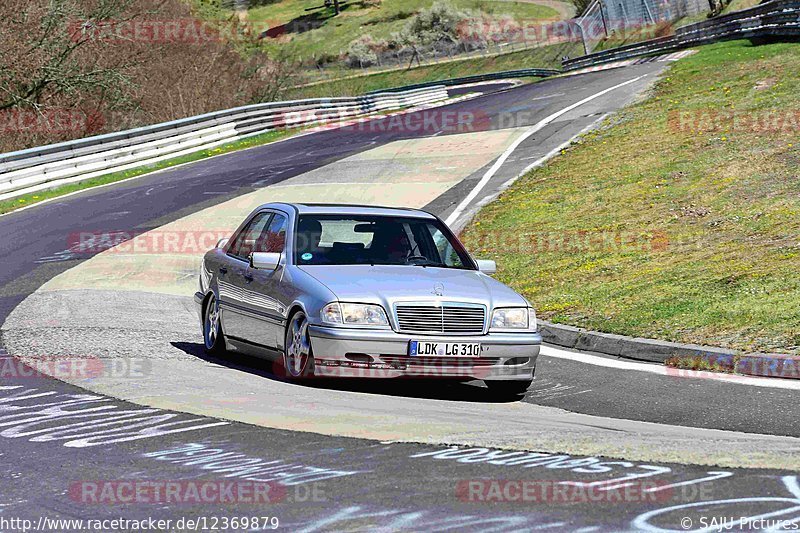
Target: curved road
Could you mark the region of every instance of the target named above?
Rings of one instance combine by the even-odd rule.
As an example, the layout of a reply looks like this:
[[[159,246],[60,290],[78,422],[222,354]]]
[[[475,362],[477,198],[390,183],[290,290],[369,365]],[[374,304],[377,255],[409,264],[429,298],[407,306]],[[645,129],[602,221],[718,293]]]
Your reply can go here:
[[[639,530],[681,527],[683,517],[701,521],[700,500],[706,516],[749,516],[788,509],[784,518],[796,519],[800,493],[794,471],[800,469],[795,390],[756,380],[757,385],[657,374],[649,364],[619,369],[585,362],[580,355],[546,348],[534,384],[522,402],[496,402],[480,384],[380,383],[359,380],[293,385],[276,380],[258,360],[208,360],[203,353],[187,289],[195,258],[80,254],[71,244],[79,232],[148,231],[228,228],[256,203],[274,197],[314,197],[420,205],[447,217],[478,183],[484,184],[456,226],[520,172],[605,116],[636,98],[666,65],[656,62],[623,69],[541,81],[415,114],[383,118],[349,128],[330,129],[93,190],[1,217],[0,315],[3,344],[11,355],[1,355],[0,426],[3,459],[0,517],[92,518],[272,515],[294,530],[388,529],[466,529]],[[273,504],[148,502],[94,501],[86,487],[106,480],[225,480],[278,482],[283,491]],[[490,485],[469,485],[478,479],[533,480],[541,487],[594,487],[601,499],[565,502],[554,496],[485,501]],[[83,357],[103,370],[89,380],[63,376],[71,385],[28,371],[20,359],[33,363],[48,356]],[[561,115],[506,153],[535,124],[580,101],[630,80],[637,80]],[[652,480],[638,495],[612,499],[631,480]],[[490,172],[501,153],[508,156],[496,172]]]

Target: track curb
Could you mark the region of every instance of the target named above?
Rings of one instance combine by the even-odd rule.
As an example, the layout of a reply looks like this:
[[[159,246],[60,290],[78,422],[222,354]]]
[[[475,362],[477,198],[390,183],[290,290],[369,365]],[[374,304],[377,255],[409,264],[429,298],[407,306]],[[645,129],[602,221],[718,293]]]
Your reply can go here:
[[[667,360],[673,358],[691,358],[700,360],[725,371],[754,376],[795,379],[800,379],[800,355],[754,353],[747,354],[724,348],[671,342],[653,339],[631,337],[615,334],[592,331],[568,325],[558,324],[539,320],[539,330],[545,343],[561,347],[604,354],[628,359],[666,364]]]

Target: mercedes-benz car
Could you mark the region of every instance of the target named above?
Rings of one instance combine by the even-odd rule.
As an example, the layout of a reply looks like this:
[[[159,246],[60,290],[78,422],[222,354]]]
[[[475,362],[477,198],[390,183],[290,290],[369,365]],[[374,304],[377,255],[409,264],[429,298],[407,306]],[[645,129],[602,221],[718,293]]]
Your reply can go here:
[[[216,355],[239,352],[271,359],[288,380],[318,376],[363,377],[432,377],[484,381],[490,389],[509,394],[522,394],[532,382],[541,341],[534,309],[525,298],[490,276],[497,270],[493,260],[475,260],[441,219],[423,210],[349,205],[269,203],[254,210],[233,234],[204,255],[196,297],[206,351]]]

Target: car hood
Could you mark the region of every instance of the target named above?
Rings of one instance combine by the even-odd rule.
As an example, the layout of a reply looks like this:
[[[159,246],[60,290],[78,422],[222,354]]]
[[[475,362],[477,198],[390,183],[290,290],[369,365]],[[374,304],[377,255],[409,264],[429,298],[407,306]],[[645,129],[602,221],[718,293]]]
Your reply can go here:
[[[528,304],[523,297],[505,285],[478,271],[430,267],[385,265],[307,265],[300,268],[329,288],[340,301],[383,304],[389,310],[394,303],[404,301],[429,301],[433,302],[452,301],[480,303],[489,307],[524,306]],[[440,289],[441,295],[436,295],[436,289]]]

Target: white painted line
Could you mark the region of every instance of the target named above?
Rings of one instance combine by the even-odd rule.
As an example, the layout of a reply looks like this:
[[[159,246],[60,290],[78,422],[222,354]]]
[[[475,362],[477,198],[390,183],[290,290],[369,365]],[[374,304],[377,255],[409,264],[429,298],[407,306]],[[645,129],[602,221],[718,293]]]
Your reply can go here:
[[[532,98],[531,101],[538,101],[540,100],[552,98],[565,95],[565,93],[561,92],[559,93],[555,93],[538,97]]]
[[[515,87],[523,84],[522,80],[515,78],[510,78],[506,79],[490,80],[456,85],[447,87],[447,90],[454,89],[475,87],[483,85],[488,85],[509,84]]]
[[[686,486],[714,480],[727,478],[735,475],[731,472],[723,471],[708,471],[709,476],[697,479],[695,479],[649,488],[644,491],[649,493],[672,489],[681,486]]]
[[[800,484],[798,484],[798,480],[797,476],[784,476],[782,479],[788,491],[796,498],[800,499]]]
[[[518,179],[525,174],[533,169],[542,165],[561,151],[571,145],[574,140],[594,128],[599,123],[603,121],[610,113],[605,113],[589,124],[569,139],[554,148],[549,152],[524,168],[518,175],[503,184],[502,189],[508,188],[510,186]]]
[[[294,188],[299,187],[339,186],[347,186],[356,185],[360,186],[381,185],[402,185],[405,183],[399,182],[374,181],[352,182],[321,182],[317,181],[317,182],[279,184],[270,186],[270,189]]]
[[[568,360],[603,367],[629,371],[638,371],[665,376],[695,379],[710,379],[729,383],[752,386],[792,390],[800,390],[800,381],[776,378],[764,378],[712,372],[684,370],[665,366],[655,363],[643,363],[614,359],[569,351],[549,346],[542,346],[541,354],[545,356]]]
[[[603,121],[610,113],[605,113],[589,124],[573,136],[554,148],[543,156],[540,157],[535,161],[527,166],[515,176],[502,184],[498,189],[497,193],[488,197],[483,199],[478,205],[480,207],[490,202],[503,191],[509,187],[518,179],[531,170],[543,164],[556,155],[562,150],[571,145],[573,141],[592,129],[599,123]],[[528,159],[532,159],[537,156],[521,159],[519,161]]]
[[[581,100],[554,113],[544,119],[528,130],[512,143],[487,171],[478,183],[462,202],[455,209],[446,220],[446,224],[451,225],[458,220],[458,219],[469,206],[478,194],[486,185],[501,167],[512,153],[526,140],[531,136],[558,118],[584,104],[596,99],[617,89],[635,82],[647,76],[643,75],[624,82],[599,92]]]

